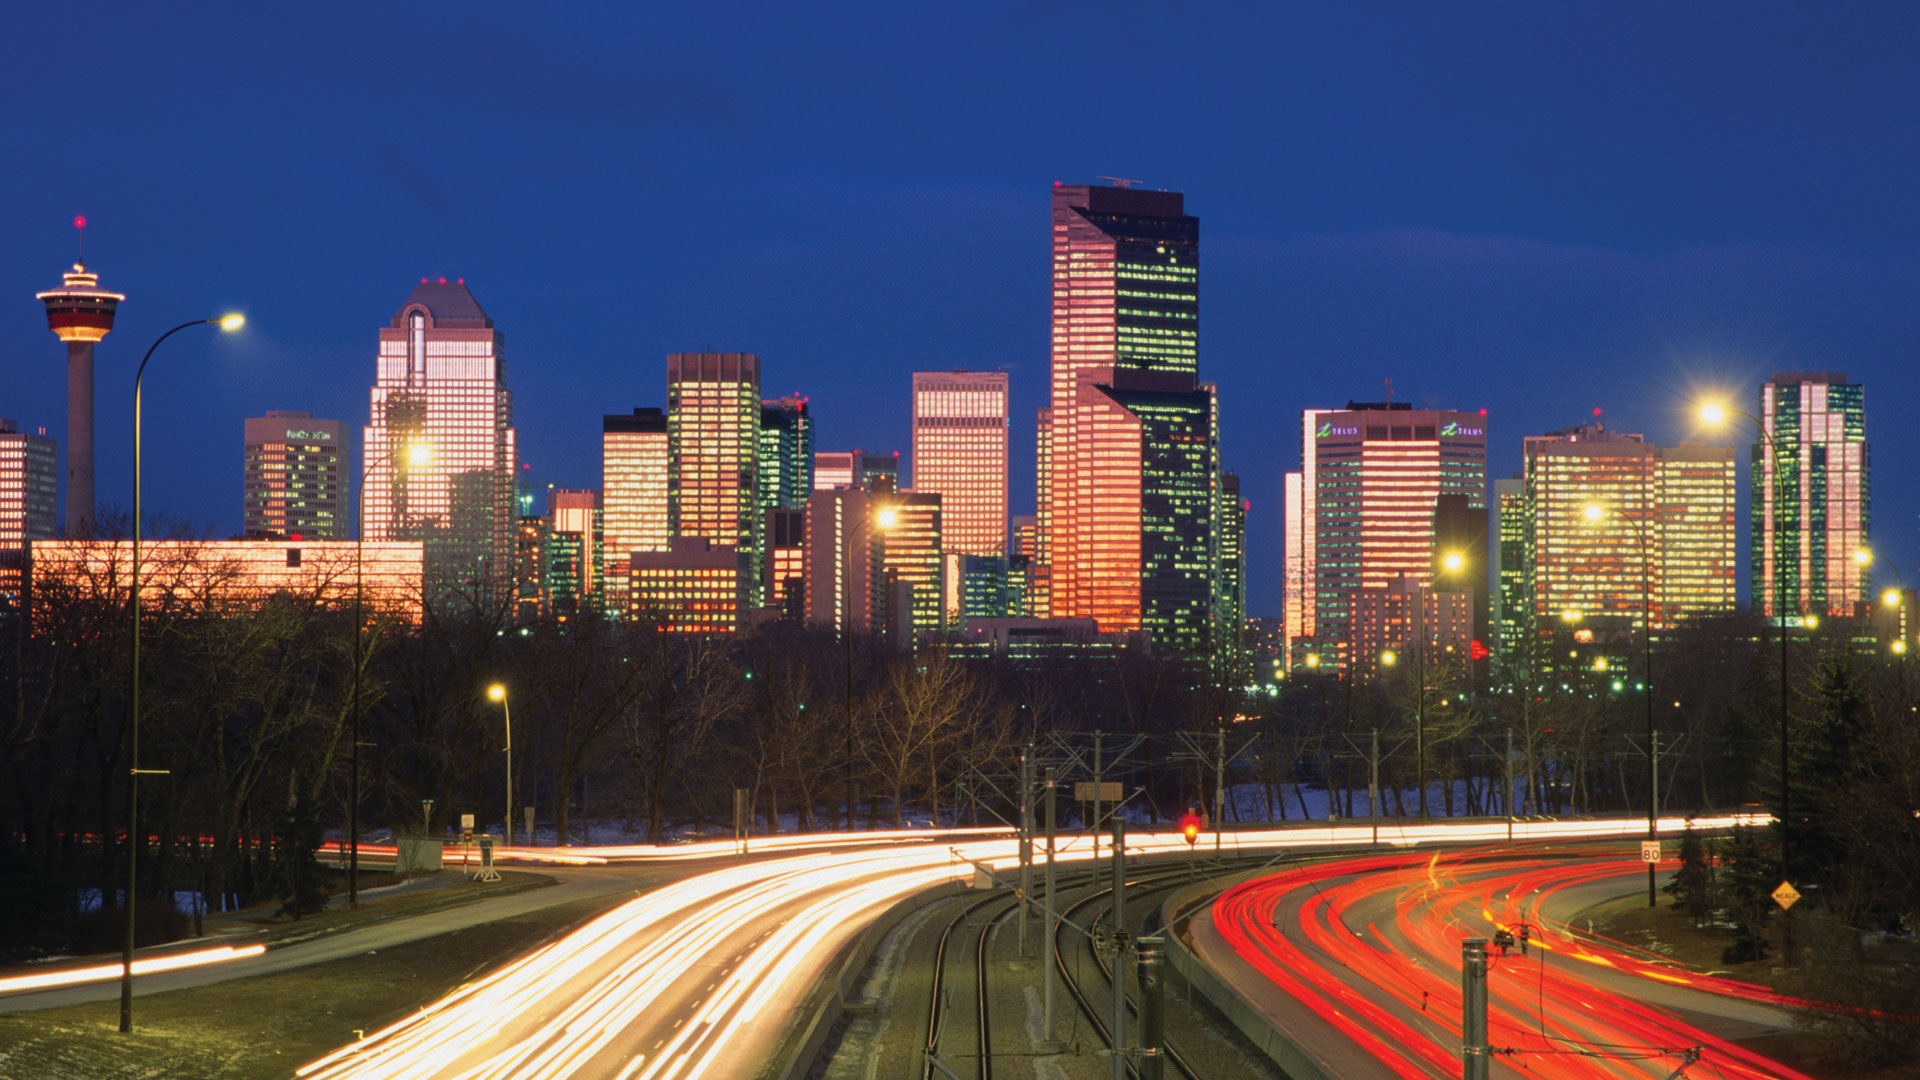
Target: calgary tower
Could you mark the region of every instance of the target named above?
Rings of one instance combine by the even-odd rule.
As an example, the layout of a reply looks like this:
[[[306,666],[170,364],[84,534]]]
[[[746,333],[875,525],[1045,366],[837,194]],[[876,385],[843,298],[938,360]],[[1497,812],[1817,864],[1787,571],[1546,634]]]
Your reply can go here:
[[[95,502],[93,417],[94,345],[112,330],[117,306],[126,296],[98,289],[98,276],[78,261],[64,274],[61,288],[35,294],[46,306],[49,328],[67,344],[69,390],[66,454],[66,527],[69,538],[87,539],[93,536]],[[84,216],[74,218],[75,229],[83,230],[86,223]],[[84,259],[83,242],[79,254]]]

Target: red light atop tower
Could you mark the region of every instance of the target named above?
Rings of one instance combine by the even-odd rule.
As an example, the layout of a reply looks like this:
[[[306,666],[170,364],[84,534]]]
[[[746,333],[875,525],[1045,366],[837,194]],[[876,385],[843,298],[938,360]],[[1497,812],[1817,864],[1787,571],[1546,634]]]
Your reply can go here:
[[[1595,407],[1592,411],[1593,416],[1597,418],[1602,416],[1604,410],[1599,407]]]
[[[438,279],[438,283],[443,285],[447,283],[446,278],[443,276]]]
[[[83,229],[87,226],[87,221],[84,215],[76,215],[73,221],[73,226],[77,229]]]

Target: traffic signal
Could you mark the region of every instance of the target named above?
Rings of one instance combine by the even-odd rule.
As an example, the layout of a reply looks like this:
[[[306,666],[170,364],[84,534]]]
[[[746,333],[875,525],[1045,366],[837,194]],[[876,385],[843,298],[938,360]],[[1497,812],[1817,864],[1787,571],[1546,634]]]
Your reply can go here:
[[[1183,816],[1178,823],[1183,837],[1190,846],[1195,843],[1203,827],[1202,819],[1198,815],[1190,813]]]

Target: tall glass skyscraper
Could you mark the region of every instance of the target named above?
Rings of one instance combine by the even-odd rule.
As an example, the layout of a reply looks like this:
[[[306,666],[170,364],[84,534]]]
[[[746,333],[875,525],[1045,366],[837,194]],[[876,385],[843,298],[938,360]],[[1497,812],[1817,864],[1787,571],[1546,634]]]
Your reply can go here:
[[[481,584],[503,597],[512,584],[515,548],[514,478],[518,461],[510,391],[504,385],[503,337],[462,280],[423,280],[379,334],[376,382],[371,392],[370,420],[363,437],[365,480],[361,527],[366,540],[423,540],[429,594],[464,593]],[[425,462],[410,464],[411,446],[426,445]]]
[[[744,588],[752,597],[748,605],[758,607],[762,514],[759,498],[760,373],[758,356],[742,353],[675,353],[668,356],[669,502],[670,531],[673,537],[703,539],[715,546],[735,549],[745,555],[751,579]]]
[[[1785,501],[1775,483],[1773,453],[1764,439],[1752,447],[1750,562],[1752,603],[1756,611],[1776,617],[1783,597],[1787,615],[1850,616],[1868,593],[1867,569],[1854,562],[1852,554],[1867,544],[1869,519],[1868,450],[1864,427],[1864,386],[1848,383],[1843,372],[1780,373],[1760,387],[1760,418],[1780,454],[1780,479]]]
[[[1053,281],[1051,401],[1041,434],[1041,565],[1036,580],[1046,591],[1045,607],[1052,617],[1093,618],[1102,633],[1146,629],[1157,647],[1177,654],[1202,655],[1215,645],[1214,590],[1219,552],[1214,520],[1219,503],[1219,466],[1213,390],[1198,381],[1198,219],[1185,214],[1181,193],[1114,187],[1055,185],[1052,203]]]
[[[948,552],[1004,558],[1008,523],[1008,377],[1005,372],[914,372],[912,379],[913,407],[912,490],[937,493],[942,497],[943,541]]]
[[[669,438],[667,414],[656,408],[636,408],[629,414],[603,416],[602,524],[609,609],[626,610],[629,557],[635,552],[667,552],[671,534],[669,522]]]

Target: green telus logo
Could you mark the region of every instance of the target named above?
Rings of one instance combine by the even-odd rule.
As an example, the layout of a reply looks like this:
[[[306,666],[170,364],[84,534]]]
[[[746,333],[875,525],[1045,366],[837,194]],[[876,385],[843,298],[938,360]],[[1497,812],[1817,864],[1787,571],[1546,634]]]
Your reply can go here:
[[[1318,429],[1316,433],[1316,437],[1325,437],[1331,433],[1331,421],[1322,424]]]
[[[1458,435],[1458,426],[1457,422],[1450,422],[1442,427],[1440,433],[1441,437],[1451,437]]]

